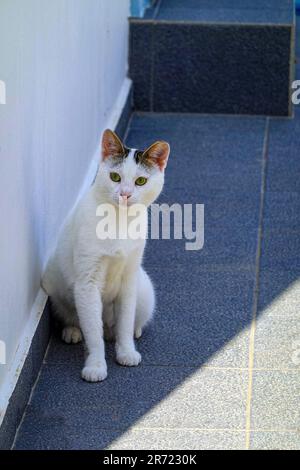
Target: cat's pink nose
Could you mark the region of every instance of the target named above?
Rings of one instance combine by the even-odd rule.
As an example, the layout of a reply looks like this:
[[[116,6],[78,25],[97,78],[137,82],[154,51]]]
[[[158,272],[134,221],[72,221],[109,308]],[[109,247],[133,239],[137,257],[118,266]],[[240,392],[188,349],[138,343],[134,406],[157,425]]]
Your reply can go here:
[[[123,201],[127,201],[131,196],[131,193],[127,192],[121,192],[120,195],[123,200]]]

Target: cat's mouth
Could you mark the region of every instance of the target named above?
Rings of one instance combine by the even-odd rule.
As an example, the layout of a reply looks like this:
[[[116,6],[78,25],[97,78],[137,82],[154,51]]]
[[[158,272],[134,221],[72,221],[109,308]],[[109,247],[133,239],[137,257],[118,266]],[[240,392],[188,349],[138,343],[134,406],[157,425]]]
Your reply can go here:
[[[130,198],[125,199],[120,196],[119,195],[118,202],[119,206],[125,208],[130,206],[134,204],[134,201]]]

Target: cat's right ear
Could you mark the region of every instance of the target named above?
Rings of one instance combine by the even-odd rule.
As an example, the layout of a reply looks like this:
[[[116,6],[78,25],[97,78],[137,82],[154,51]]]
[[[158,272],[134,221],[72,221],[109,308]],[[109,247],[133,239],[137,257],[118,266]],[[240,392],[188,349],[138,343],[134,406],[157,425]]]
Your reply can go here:
[[[102,159],[104,160],[110,157],[121,155],[124,153],[124,148],[122,143],[117,134],[109,129],[106,129],[103,134],[102,139]]]

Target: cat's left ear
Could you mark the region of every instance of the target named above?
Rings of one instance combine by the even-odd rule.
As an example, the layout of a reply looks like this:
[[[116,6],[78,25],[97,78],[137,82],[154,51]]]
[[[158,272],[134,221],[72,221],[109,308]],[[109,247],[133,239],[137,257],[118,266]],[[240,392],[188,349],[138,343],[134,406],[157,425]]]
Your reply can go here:
[[[143,159],[147,160],[151,163],[156,165],[159,167],[160,171],[164,171],[165,167],[166,168],[170,152],[170,147],[168,143],[163,141],[157,141],[148,148],[143,154]]]
[[[121,155],[124,153],[124,147],[121,141],[117,135],[116,133],[109,129],[106,129],[103,134],[102,141],[102,159],[104,160],[109,157]]]

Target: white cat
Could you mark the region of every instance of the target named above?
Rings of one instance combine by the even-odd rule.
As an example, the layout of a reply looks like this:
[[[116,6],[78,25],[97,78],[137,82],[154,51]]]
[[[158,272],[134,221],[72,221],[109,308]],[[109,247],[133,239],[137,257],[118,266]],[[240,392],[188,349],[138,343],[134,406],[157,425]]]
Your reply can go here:
[[[160,195],[164,182],[164,172],[171,147],[165,142],[156,142],[145,151],[140,151],[126,147],[114,132],[105,130],[102,140],[102,154],[96,179],[89,191],[69,216],[60,234],[58,244],[54,254],[50,259],[42,283],[44,288],[50,297],[56,315],[63,324],[62,339],[68,343],[78,343],[84,337],[87,349],[87,355],[82,374],[83,379],[93,382],[104,380],[107,375],[103,331],[108,338],[115,338],[116,359],[119,364],[126,366],[137,366],[141,360],[141,354],[135,349],[134,337],[140,338],[143,326],[152,318],[155,302],[155,297],[152,282],[141,265],[146,239],[99,239],[96,234],[96,228],[100,218],[95,213],[100,204],[112,204],[116,212],[129,210],[130,206],[137,203],[148,206]]]

